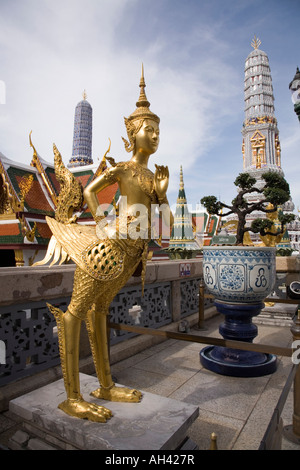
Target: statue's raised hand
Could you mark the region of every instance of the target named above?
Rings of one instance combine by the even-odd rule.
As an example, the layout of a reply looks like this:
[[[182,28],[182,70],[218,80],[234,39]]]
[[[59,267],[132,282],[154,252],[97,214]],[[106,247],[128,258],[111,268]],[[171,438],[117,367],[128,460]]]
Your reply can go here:
[[[166,196],[166,194],[169,182],[169,171],[167,166],[160,166],[155,164],[156,170],[155,169],[154,180],[154,188],[159,200],[163,200]]]

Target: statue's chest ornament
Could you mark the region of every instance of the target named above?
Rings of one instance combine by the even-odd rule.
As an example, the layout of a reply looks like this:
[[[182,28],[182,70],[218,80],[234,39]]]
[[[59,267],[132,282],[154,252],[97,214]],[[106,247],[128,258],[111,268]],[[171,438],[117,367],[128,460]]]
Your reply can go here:
[[[137,178],[138,184],[144,193],[151,199],[151,203],[156,203],[157,201],[156,193],[154,187],[154,176],[151,170],[140,165],[130,161],[125,164],[126,165],[125,169],[131,171],[132,177]]]

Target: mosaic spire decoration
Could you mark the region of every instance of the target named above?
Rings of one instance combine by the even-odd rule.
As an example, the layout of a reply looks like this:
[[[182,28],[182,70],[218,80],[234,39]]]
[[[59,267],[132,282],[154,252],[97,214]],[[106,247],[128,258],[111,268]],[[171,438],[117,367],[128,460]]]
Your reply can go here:
[[[170,240],[169,244],[169,248],[179,248],[189,250],[199,250],[199,247],[194,237],[192,221],[192,217],[189,211],[184,187],[183,175],[182,166],[180,168],[180,177],[179,190],[174,218],[174,223]]]
[[[281,152],[277,122],[275,115],[274,98],[270,66],[267,54],[259,48],[262,42],[255,36],[251,44],[254,50],[246,57],[245,66],[244,90],[245,114],[245,118],[242,131],[243,139],[242,151],[243,155],[243,163],[244,171],[252,174],[256,177],[265,171],[272,170],[277,172],[283,174],[281,167]]]
[[[83,96],[83,100],[78,103],[75,109],[73,143],[72,158],[70,159],[68,167],[75,167],[88,165],[93,164],[92,155],[92,118],[93,112],[92,108],[90,104],[87,100],[87,95],[84,89]]]

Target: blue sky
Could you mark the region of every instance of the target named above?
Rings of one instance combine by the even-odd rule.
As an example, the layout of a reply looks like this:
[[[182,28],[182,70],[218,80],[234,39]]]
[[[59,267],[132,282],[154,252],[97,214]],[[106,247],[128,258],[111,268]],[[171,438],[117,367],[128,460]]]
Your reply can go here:
[[[247,55],[252,51],[251,42],[255,34],[261,41],[260,48],[268,54],[272,75],[275,105],[282,151],[282,168],[291,188],[292,197],[297,210],[300,205],[300,125],[294,112],[288,86],[300,64],[300,0],[221,0],[0,0],[0,79],[6,84],[6,102],[0,105],[0,150],[8,159],[29,164],[32,154],[28,137],[31,130],[33,142],[42,158],[53,163],[52,145],[54,141],[67,164],[71,156],[75,105],[81,100],[84,88],[93,110],[93,156],[95,164],[103,156],[111,139],[111,155],[118,161],[128,159],[120,136],[126,136],[123,118],[134,111],[139,92],[139,81],[142,61],[145,69],[146,93],[152,109],[161,119],[161,141],[157,153],[151,157],[150,168],[154,170],[154,163],[168,164],[170,172],[169,202],[174,205],[178,194],[180,165],[182,165],[188,202],[193,210],[204,195],[214,194],[227,203],[236,195],[234,179],[242,171],[241,132],[244,116],[244,65]]]

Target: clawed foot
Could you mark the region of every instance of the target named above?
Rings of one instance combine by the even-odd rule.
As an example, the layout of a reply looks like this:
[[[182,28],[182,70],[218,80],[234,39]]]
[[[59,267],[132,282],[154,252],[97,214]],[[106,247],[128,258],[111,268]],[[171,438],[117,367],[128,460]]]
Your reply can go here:
[[[142,397],[142,393],[135,389],[131,389],[124,387],[118,387],[115,385],[109,389],[106,389],[101,387],[91,393],[91,395],[99,399],[103,399],[111,401],[120,402],[134,402],[136,403],[140,401]]]
[[[68,399],[58,405],[59,409],[63,410],[66,413],[71,416],[76,417],[83,419],[87,419],[94,422],[99,422],[104,423],[112,417],[112,412],[108,409],[102,406],[99,406],[93,403],[90,403],[80,398],[78,400],[74,400]]]

